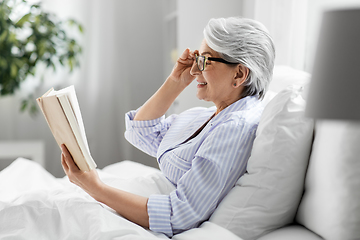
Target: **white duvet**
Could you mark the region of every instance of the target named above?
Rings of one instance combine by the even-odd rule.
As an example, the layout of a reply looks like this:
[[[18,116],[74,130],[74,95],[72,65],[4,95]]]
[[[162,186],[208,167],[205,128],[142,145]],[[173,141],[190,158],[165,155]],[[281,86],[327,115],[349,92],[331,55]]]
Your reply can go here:
[[[0,172],[0,239],[80,239],[168,239],[165,235],[152,232],[137,225],[123,218],[111,209],[93,199],[80,188],[70,183],[67,178],[55,178],[35,162],[19,158],[8,167]],[[154,193],[167,194],[175,189],[162,175],[159,170],[129,161],[124,161],[110,166],[98,171],[101,179],[108,184],[140,195],[147,196]],[[210,222],[206,222],[198,228],[187,231],[172,238],[174,239],[240,239],[228,231]]]

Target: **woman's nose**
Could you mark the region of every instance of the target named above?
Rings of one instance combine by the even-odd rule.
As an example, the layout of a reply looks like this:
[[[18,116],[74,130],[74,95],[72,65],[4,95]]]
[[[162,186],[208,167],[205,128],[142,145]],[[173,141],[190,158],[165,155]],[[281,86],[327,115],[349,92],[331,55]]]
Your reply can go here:
[[[190,74],[193,76],[197,76],[201,74],[202,73],[199,69],[197,65],[197,63],[198,62],[194,61],[190,71]]]

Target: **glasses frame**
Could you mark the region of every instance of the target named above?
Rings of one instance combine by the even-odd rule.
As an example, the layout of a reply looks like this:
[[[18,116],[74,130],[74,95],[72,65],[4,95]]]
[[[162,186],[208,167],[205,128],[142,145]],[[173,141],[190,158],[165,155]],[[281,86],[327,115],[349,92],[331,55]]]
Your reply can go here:
[[[237,63],[229,62],[221,58],[209,57],[204,56],[195,54],[196,63],[199,70],[199,71],[203,71],[205,70],[206,62],[207,60],[219,62],[227,64],[239,64]],[[204,62],[203,63],[201,67],[199,63],[199,59],[200,57],[204,58]]]

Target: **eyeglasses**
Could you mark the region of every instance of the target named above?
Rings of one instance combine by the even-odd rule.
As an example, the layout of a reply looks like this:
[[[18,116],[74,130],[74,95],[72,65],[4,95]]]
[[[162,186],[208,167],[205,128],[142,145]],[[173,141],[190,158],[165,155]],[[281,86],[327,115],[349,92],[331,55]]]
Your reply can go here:
[[[236,63],[232,63],[225,60],[221,58],[208,57],[195,54],[196,60],[197,65],[199,70],[202,71],[204,71],[206,65],[206,61],[208,60],[212,61],[221,62],[227,64],[238,64]]]

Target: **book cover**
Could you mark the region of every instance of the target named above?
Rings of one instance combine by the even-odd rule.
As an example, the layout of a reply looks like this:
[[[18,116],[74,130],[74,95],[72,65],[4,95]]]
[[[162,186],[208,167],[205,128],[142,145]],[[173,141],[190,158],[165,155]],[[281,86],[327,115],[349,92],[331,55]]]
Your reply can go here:
[[[65,144],[80,170],[87,171],[96,168],[96,164],[91,156],[86,137],[85,130],[82,119],[79,105],[77,99],[74,86],[72,86],[56,91],[53,88],[48,91],[42,96],[36,99],[39,106],[57,143],[59,147],[63,144]]]

